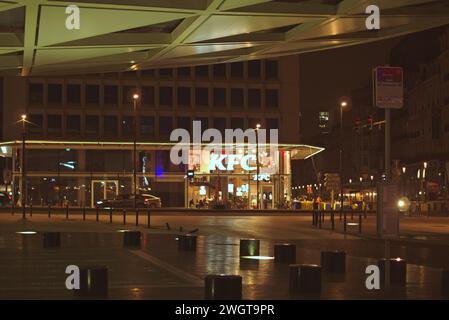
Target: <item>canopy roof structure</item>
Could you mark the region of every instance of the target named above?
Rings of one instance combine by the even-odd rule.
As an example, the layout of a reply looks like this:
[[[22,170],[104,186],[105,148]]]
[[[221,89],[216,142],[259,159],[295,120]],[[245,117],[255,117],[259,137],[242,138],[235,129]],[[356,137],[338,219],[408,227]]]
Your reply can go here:
[[[92,141],[59,141],[37,140],[26,140],[26,149],[64,149],[69,148],[85,150],[133,150],[133,142]],[[323,151],[325,149],[320,147],[301,144],[278,144],[277,147],[279,151],[291,151],[291,160],[300,160],[307,159]],[[172,142],[136,142],[136,150],[169,150],[176,145],[179,146],[193,147],[193,144],[184,144]],[[22,141],[17,140],[0,143],[0,156],[11,156],[12,147],[18,149],[22,148]],[[247,149],[254,146],[254,144],[242,143],[244,144],[234,144],[228,146],[241,147]],[[260,148],[265,147],[270,149],[270,144],[258,144]],[[202,143],[201,148],[208,146],[216,146],[210,144]],[[219,144],[218,147],[226,147],[226,144]]]
[[[378,0],[374,1],[360,0],[86,0],[69,1],[45,0],[0,0],[0,73],[30,75],[75,74],[109,72],[189,65],[196,65],[266,58],[359,44],[402,35],[444,25],[449,23],[449,4],[447,0]],[[366,30],[365,21],[368,16],[365,12],[369,4],[377,4],[381,9],[381,30]],[[66,20],[71,15],[65,12],[69,5],[77,5],[80,11],[80,28],[71,30],[66,27]]]

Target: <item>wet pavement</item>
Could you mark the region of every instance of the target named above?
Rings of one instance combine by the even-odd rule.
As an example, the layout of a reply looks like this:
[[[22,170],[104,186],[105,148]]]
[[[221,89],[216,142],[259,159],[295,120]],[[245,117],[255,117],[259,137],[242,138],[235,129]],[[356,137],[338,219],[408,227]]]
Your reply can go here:
[[[440,268],[449,266],[446,246],[395,242],[391,242],[391,257],[399,256],[408,260],[407,285],[404,290],[394,290],[389,294],[376,290],[370,291],[365,288],[365,268],[385,255],[384,241],[365,239],[313,228],[308,224],[291,224],[291,217],[197,217],[193,219],[186,217],[161,217],[153,219],[151,229],[131,225],[122,226],[118,216],[110,225],[106,220],[101,222],[57,219],[50,220],[33,216],[32,220],[24,222],[16,218],[1,219],[0,225],[0,299],[77,299],[72,292],[65,289],[66,265],[106,265],[109,272],[109,299],[200,299],[204,298],[203,279],[208,274],[240,274],[243,278],[243,299],[302,299],[306,297],[291,296],[288,291],[288,265],[275,263],[271,260],[248,260],[239,258],[239,238],[256,237],[261,240],[261,256],[273,257],[273,244],[287,242],[296,244],[297,263],[320,264],[320,253],[324,250],[343,250],[347,252],[347,266],[344,279],[323,274],[321,299],[377,299],[381,298],[404,299],[440,299]],[[177,236],[180,225],[184,231],[199,228],[196,252],[178,250]],[[138,229],[144,232],[141,249],[123,249],[122,239],[124,234],[116,231],[120,229]],[[42,231],[63,231],[61,249],[42,249]],[[24,235],[15,233],[15,231],[36,230],[38,234]],[[166,230],[166,221],[172,230]]]

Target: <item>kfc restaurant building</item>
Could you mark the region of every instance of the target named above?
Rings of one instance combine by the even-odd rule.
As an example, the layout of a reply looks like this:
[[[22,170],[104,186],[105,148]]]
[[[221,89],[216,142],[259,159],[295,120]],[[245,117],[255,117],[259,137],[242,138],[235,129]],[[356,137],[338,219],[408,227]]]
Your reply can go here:
[[[257,208],[257,195],[259,190],[259,205],[261,209],[276,208],[278,204],[291,200],[291,162],[309,158],[322,151],[322,148],[305,145],[279,144],[276,150],[260,147],[259,152],[252,152],[251,146],[245,145],[228,153],[226,148],[219,154],[202,147],[198,149],[191,148],[187,164],[174,165],[170,155],[175,143],[136,142],[136,162],[133,166],[134,142],[60,141],[47,141],[27,140],[25,144],[25,179],[27,203],[35,206],[62,205],[93,207],[98,200],[114,198],[121,194],[132,194],[134,182],[134,167],[136,170],[137,192],[161,197],[162,207],[213,207],[218,204],[228,208],[243,209]],[[22,190],[22,169],[21,165],[22,141],[11,141],[0,144],[1,156],[6,158],[8,177],[1,186],[11,194],[15,203],[20,205]]]

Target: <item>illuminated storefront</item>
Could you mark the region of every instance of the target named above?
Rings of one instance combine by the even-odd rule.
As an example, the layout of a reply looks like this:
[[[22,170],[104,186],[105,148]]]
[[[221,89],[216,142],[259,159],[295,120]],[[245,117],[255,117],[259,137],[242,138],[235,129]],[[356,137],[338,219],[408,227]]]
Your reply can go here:
[[[259,205],[261,209],[275,208],[279,204],[285,201],[291,201],[291,161],[305,159],[321,152],[322,148],[303,145],[290,145],[280,144],[275,152],[259,152],[259,158],[255,159],[247,148],[233,153],[223,153],[219,155],[204,150],[189,153],[189,164],[174,165],[170,159],[170,152],[175,143],[136,143],[137,156],[136,167],[137,187],[138,193],[147,193],[161,198],[162,207],[212,207],[219,205],[229,208],[257,208],[257,186],[259,186]],[[81,142],[59,141],[27,141],[25,150],[26,166],[26,188],[27,202],[37,206],[44,205],[94,206],[98,200],[114,198],[121,194],[131,194],[133,189],[133,142]],[[5,171],[10,174],[3,187],[10,191],[15,203],[21,204],[21,141],[13,141],[0,144],[2,156],[8,159]],[[187,176],[189,171],[194,177]]]

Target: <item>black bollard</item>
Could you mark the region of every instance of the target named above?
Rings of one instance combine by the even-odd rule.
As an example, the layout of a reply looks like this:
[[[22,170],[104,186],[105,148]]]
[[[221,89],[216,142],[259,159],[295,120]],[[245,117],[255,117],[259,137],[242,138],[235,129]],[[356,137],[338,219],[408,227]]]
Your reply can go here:
[[[96,222],[100,221],[99,220],[99,208],[100,207],[96,206]]]
[[[323,272],[334,273],[338,273],[340,274],[345,273],[346,261],[346,253],[343,251],[322,251],[321,254],[321,264],[322,270]]]
[[[67,203],[66,208],[66,219],[69,219],[69,206]]]
[[[151,217],[151,213],[150,209],[148,209],[147,214],[147,227],[148,229],[151,228],[151,223],[150,219]]]
[[[86,212],[84,204],[82,208],[83,221],[87,220],[86,219]]]
[[[123,225],[127,224],[126,223],[126,209],[123,209]]]
[[[15,209],[14,200],[11,205],[11,214],[14,215],[15,213]]]
[[[335,230],[335,215],[333,211],[331,214],[331,222],[332,230]]]
[[[359,229],[359,234],[363,233],[362,232],[362,213],[360,213],[359,216],[359,227],[358,225]]]
[[[442,269],[441,274],[441,289],[442,297],[447,298],[449,297],[449,269]]]
[[[135,223],[137,227],[139,224],[139,209],[136,209],[136,212]]]
[[[344,226],[344,233],[348,232],[347,231],[347,214],[348,213],[344,212],[344,222],[343,220]]]
[[[75,291],[76,294],[81,296],[96,297],[106,297],[108,294],[108,271],[107,267],[103,266],[88,266],[84,267],[80,267],[80,289]]]
[[[49,204],[48,209],[48,218],[51,218],[51,207]]]
[[[296,245],[288,243],[284,243],[280,244],[275,244],[274,247],[274,262],[277,263],[283,263],[292,264],[296,263]]]
[[[407,269],[407,265],[406,261],[400,258],[391,258],[390,261],[390,283],[392,286],[405,287],[406,283]],[[380,273],[381,286],[384,286],[385,282],[385,269],[386,259],[380,259],[378,262]]]
[[[321,267],[317,265],[312,265],[308,264],[298,265],[294,264],[289,266],[289,290],[292,295],[297,293],[304,294],[321,294]]]
[[[260,240],[256,239],[240,239],[240,257],[249,256],[259,256],[260,254]]]
[[[33,205],[32,200],[31,198],[30,209],[30,217],[32,217],[33,213]]]
[[[196,251],[197,240],[197,236],[195,235],[190,234],[187,234],[183,235],[179,235],[177,236],[178,242],[178,248],[179,250],[192,251]]]
[[[124,247],[140,247],[141,245],[141,232],[139,231],[124,231],[123,243]]]
[[[321,212],[319,211],[317,212],[318,218],[318,226],[320,230],[322,227],[322,223]]]
[[[205,300],[242,300],[242,277],[237,275],[207,275],[205,278]]]
[[[43,235],[43,248],[59,248],[61,245],[61,240],[60,233],[58,232],[44,232]]]
[[[112,206],[109,210],[109,222],[112,223],[112,212],[113,214],[112,210]]]

